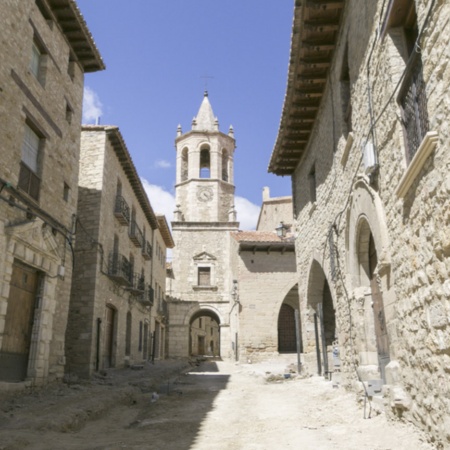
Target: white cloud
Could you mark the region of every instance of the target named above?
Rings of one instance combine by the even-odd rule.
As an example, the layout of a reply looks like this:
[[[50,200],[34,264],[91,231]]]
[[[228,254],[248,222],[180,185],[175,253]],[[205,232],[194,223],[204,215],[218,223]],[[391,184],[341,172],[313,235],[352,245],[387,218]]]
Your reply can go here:
[[[146,179],[142,178],[141,180],[144,188],[147,194],[153,209],[156,213],[160,214],[164,214],[169,224],[173,219],[173,213],[175,209],[175,196],[171,193],[165,190],[163,187],[155,185],[149,183]]]
[[[235,206],[237,213],[237,219],[240,223],[240,229],[245,230],[252,230],[256,229],[257,222],[259,217],[260,207],[252,203],[244,197],[235,196]]]
[[[164,169],[169,168],[171,167],[171,163],[169,161],[163,160],[157,160],[154,165],[155,165],[156,168],[162,168]]]
[[[96,122],[103,114],[103,106],[96,92],[87,86],[84,87],[83,106],[83,115],[82,117],[83,123]]]

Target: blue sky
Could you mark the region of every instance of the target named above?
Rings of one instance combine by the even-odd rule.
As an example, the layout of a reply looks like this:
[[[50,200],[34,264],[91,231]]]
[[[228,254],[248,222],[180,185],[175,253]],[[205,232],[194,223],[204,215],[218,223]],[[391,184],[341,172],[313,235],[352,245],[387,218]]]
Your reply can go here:
[[[170,222],[174,207],[175,158],[174,140],[178,123],[186,133],[201,104],[206,83],[214,113],[218,117],[221,131],[226,133],[230,125],[234,127],[237,146],[235,157],[236,206],[242,229],[250,229],[255,226],[262,199],[262,188],[269,185],[272,197],[290,195],[290,177],[281,178],[266,172],[277,134],[286,87],[294,0],[76,0],[107,66],[105,71],[86,75],[84,123],[94,123],[96,116],[100,116],[101,123],[119,126],[155,210],[166,214]]]

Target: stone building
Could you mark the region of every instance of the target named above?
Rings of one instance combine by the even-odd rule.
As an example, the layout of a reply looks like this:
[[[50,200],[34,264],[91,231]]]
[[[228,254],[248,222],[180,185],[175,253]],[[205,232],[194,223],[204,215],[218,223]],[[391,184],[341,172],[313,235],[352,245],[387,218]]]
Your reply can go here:
[[[322,355],[340,352],[342,383],[365,392],[371,398],[382,395],[386,410],[413,422],[430,433],[434,440],[450,445],[450,413],[448,371],[450,360],[450,215],[450,137],[448,125],[450,102],[449,30],[450,4],[442,1],[398,0],[364,2],[348,0],[339,2],[324,2],[320,9],[311,2],[296,2],[287,88],[280,128],[268,170],[276,174],[292,176],[295,221],[298,277],[304,349],[314,371],[332,372],[334,361]]]
[[[298,309],[297,282],[295,263],[294,244],[291,234],[277,236],[275,223],[286,222],[278,231],[286,233],[292,220],[292,201],[288,198],[271,198],[267,187],[264,192],[262,211],[259,222],[264,231],[239,231],[234,206],[234,132],[231,126],[228,135],[221,133],[206,93],[198,113],[192,123],[192,130],[184,134],[179,126],[176,142],[177,160],[176,197],[177,207],[172,227],[175,244],[167,285],[169,313],[169,356],[213,355],[228,359],[257,361],[277,356],[281,352],[296,352],[294,310]],[[219,336],[208,337],[207,331],[218,328]]]
[[[183,134],[179,125],[176,140],[177,163],[176,168],[176,209],[171,227],[175,244],[172,257],[172,276],[170,284],[169,318],[170,316],[168,350],[170,356],[188,356],[192,350],[189,346],[190,327],[198,317],[211,317],[220,327],[220,355],[230,357],[233,351],[230,345],[232,338],[230,328],[233,281],[233,274],[229,263],[230,259],[231,243],[230,232],[238,229],[234,207],[234,195],[233,172],[235,141],[232,126],[227,134],[221,133],[206,92],[199,111],[192,123],[192,130]]]
[[[75,262],[67,339],[67,372],[87,376],[100,369],[140,364],[145,360],[164,357],[165,325],[166,308],[164,295],[166,248],[174,245],[164,216],[155,216],[119,129],[113,126],[82,126],[80,170],[78,189],[78,215],[76,229]]]
[[[26,381],[36,384],[63,377],[65,362],[65,335],[68,313],[72,273],[74,218],[76,214],[78,167],[84,74],[104,69],[104,65],[90,33],[74,1],[68,0],[4,0],[1,6],[0,31],[0,139],[1,143],[0,186],[0,381]]]

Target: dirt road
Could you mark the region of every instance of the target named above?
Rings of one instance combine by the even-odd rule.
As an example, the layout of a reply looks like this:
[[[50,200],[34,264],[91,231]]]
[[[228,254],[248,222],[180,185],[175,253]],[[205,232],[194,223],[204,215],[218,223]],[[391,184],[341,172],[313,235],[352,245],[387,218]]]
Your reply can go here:
[[[188,373],[173,377],[169,382],[163,381],[157,388],[160,397],[152,402],[152,387],[145,383],[145,378],[137,378],[122,384],[109,383],[110,390],[87,388],[80,390],[80,395],[86,395],[87,409],[79,409],[79,419],[73,412],[69,422],[58,419],[67,415],[74,402],[80,403],[80,396],[55,398],[48,404],[48,395],[41,398],[41,415],[38,408],[30,415],[37,403],[27,407],[24,399],[23,407],[14,409],[0,426],[0,450],[32,449],[37,450],[67,449],[88,450],[144,449],[173,450],[274,450],[283,449],[320,450],[325,449],[412,450],[433,449],[411,427],[398,423],[388,423],[382,414],[365,420],[362,408],[357,405],[354,396],[341,389],[333,389],[330,383],[319,377],[303,379],[285,379],[281,376],[272,376],[273,381],[267,381],[271,367],[244,365],[221,362],[205,362]],[[100,406],[112,398],[116,400],[105,409]]]

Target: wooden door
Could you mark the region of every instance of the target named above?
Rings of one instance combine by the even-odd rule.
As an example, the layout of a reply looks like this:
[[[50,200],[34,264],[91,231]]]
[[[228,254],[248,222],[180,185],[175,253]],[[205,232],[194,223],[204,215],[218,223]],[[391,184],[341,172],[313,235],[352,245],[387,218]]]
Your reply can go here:
[[[115,312],[114,308],[107,306],[106,309],[105,332],[104,357],[104,367],[106,368],[113,367],[113,350],[114,334]]]
[[[296,342],[295,319],[295,310],[290,306],[286,304],[282,304],[279,315],[278,320],[278,352],[296,352]]]
[[[37,271],[29,267],[14,263],[11,280],[5,322],[5,326],[0,354],[0,380],[7,381],[22,381],[26,379],[31,340],[38,283],[38,275]]]
[[[203,336],[198,336],[198,355],[205,355],[205,337]]]

